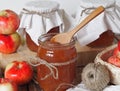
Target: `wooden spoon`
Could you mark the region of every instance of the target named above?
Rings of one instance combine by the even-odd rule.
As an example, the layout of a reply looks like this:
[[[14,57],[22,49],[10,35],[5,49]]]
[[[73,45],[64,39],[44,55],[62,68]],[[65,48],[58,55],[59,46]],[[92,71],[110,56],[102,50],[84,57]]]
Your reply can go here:
[[[71,31],[69,31],[65,33],[61,33],[56,35],[52,37],[50,41],[55,42],[59,42],[57,43],[64,44],[69,43],[76,32],[77,32],[83,27],[87,24],[98,15],[104,11],[104,7],[103,6],[99,6],[99,7],[94,10],[94,11],[89,14],[91,15],[89,15],[77,26]]]

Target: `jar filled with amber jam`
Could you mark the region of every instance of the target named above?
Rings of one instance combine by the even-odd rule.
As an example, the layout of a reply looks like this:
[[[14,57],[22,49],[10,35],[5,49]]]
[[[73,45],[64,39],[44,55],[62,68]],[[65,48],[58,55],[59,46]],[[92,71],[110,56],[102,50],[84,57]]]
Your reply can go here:
[[[74,84],[74,81],[76,76],[75,73],[76,75],[75,69],[76,71],[76,62],[77,54],[75,46],[75,42],[76,40],[74,37],[71,42],[66,44],[61,44],[53,42],[50,42],[51,37],[52,37],[57,33],[48,33],[50,34],[45,34],[39,37],[38,42],[39,40],[38,54],[40,65],[37,66],[37,79],[42,90],[45,91],[66,91],[66,89],[70,87],[70,86]]]

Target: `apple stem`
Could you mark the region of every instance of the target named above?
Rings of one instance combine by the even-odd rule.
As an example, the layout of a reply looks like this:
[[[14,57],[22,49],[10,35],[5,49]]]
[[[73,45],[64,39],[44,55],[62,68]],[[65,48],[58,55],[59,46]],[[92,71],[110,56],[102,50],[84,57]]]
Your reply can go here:
[[[20,63],[17,68],[19,69],[23,67],[22,66]]]

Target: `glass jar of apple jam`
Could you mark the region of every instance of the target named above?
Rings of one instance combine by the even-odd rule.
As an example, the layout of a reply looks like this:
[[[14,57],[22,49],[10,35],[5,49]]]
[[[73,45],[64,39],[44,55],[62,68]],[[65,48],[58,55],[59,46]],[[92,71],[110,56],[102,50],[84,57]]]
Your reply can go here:
[[[39,84],[43,91],[64,91],[72,85],[74,84],[74,82],[76,75],[76,65],[77,51],[76,53],[75,43],[76,39],[74,37],[71,42],[66,44],[62,44],[50,42],[51,37],[52,37],[57,33],[48,33],[50,34],[45,34],[39,37],[38,41],[39,41],[38,55],[39,59],[40,65],[37,66],[37,79],[39,83]]]

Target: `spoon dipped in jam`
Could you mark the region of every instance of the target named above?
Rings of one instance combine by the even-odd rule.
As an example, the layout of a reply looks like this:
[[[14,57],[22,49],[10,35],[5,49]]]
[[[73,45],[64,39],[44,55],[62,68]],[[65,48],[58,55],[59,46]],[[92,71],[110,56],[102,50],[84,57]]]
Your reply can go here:
[[[69,43],[75,34],[76,33],[87,24],[93,19],[100,14],[105,10],[103,6],[100,6],[97,8],[88,15],[85,19],[72,30],[64,33],[60,33],[52,37],[50,41],[55,42],[59,42],[57,43],[64,44]]]

